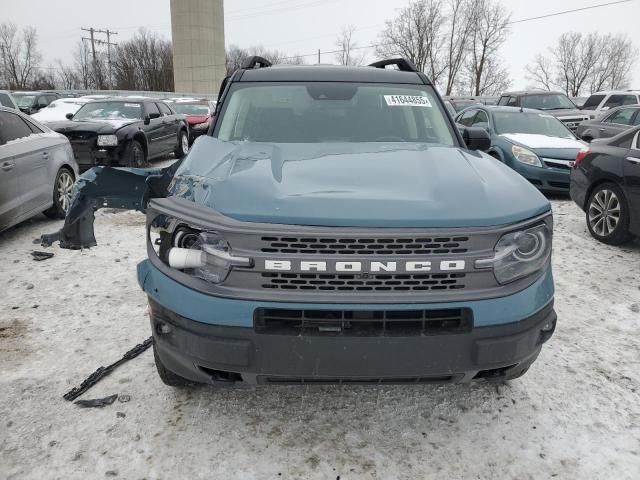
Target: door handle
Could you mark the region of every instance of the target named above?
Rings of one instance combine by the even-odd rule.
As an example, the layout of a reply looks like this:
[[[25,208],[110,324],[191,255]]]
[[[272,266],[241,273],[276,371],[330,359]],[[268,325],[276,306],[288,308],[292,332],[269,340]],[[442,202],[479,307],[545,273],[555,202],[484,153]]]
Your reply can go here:
[[[15,164],[12,163],[7,161],[1,164],[0,167],[3,171],[9,171],[13,169],[15,165]]]
[[[606,128],[599,128],[599,132],[600,131],[602,132],[606,130]]]
[[[42,151],[42,155],[44,158],[48,158],[48,152],[44,151],[43,153]]]
[[[626,160],[631,163],[635,164],[639,164],[640,166],[640,158],[628,157],[627,156]]]

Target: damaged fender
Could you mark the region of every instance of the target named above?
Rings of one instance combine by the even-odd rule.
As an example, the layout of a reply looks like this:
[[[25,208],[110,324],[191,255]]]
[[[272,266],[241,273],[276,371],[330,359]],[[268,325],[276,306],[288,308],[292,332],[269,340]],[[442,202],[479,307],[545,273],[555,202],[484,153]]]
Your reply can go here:
[[[162,198],[168,196],[168,187],[181,161],[179,161],[166,168],[118,168],[98,166],[87,171],[76,181],[71,205],[66,215],[64,225],[57,233],[45,234],[33,242],[46,246],[51,246],[54,242],[59,242],[61,248],[70,249],[79,249],[92,247],[97,245],[94,233],[95,210],[106,207],[144,211],[150,198]]]

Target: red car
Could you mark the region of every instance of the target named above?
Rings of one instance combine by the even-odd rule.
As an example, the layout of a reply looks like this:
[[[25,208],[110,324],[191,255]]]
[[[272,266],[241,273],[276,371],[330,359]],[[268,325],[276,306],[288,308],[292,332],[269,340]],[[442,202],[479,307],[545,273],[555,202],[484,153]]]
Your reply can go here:
[[[196,138],[202,134],[206,133],[211,123],[213,113],[210,108],[208,100],[179,100],[172,103],[173,109],[178,113],[184,114],[189,127],[189,144],[191,145]]]

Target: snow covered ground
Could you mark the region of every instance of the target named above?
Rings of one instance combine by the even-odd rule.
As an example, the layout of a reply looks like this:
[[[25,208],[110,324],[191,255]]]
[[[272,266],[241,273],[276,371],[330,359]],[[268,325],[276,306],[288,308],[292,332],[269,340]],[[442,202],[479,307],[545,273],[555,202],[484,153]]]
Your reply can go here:
[[[177,391],[164,386],[156,375],[150,350],[124,365],[82,398],[102,397],[116,393],[132,398],[101,409],[81,409],[63,400],[61,395],[101,365],[109,364],[150,334],[144,296],[136,284],[135,264],[145,257],[142,214],[131,212],[97,212],[96,231],[99,247],[85,251],[67,251],[54,247],[55,258],[41,262],[31,261],[32,239],[44,232],[56,231],[62,223],[38,217],[0,235],[0,478],[251,479],[424,479],[500,478],[527,479],[640,479],[640,242],[621,248],[600,245],[587,234],[583,214],[568,199],[555,199],[555,268],[558,329],[526,376],[505,386],[317,387],[252,387],[218,390],[208,387]]]

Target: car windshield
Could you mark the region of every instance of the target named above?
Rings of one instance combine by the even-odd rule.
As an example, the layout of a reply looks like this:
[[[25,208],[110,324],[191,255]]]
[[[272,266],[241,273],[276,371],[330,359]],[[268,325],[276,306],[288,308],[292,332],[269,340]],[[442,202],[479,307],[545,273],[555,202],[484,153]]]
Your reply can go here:
[[[494,112],[493,116],[494,118],[495,130],[497,134],[514,134],[518,133],[543,135],[547,136],[565,138],[575,138],[572,132],[560,121],[550,115],[537,113],[523,112],[515,111],[517,112]]]
[[[565,95],[561,94],[536,94],[534,95],[526,95],[522,97],[520,102],[522,107],[543,110],[574,109],[577,108],[573,102]]]
[[[230,91],[231,97],[225,104],[225,110],[214,134],[222,141],[238,141],[284,143],[360,142],[419,142],[449,145],[455,145],[455,141],[440,102],[431,87],[422,85],[364,84],[324,82],[261,84],[247,82],[233,84]]]
[[[193,115],[201,115],[205,116],[209,114],[210,111],[208,105],[204,104],[175,103],[171,105],[175,111],[182,114]]]
[[[591,95],[585,102],[582,108],[582,109],[587,110],[595,110],[601,102],[604,99],[605,95]]]
[[[36,97],[35,95],[23,94],[13,94],[14,99],[19,107],[30,107],[34,102]]]
[[[142,106],[140,103],[128,102],[94,102],[83,105],[73,117],[73,121],[98,120],[125,119],[142,119]]]

